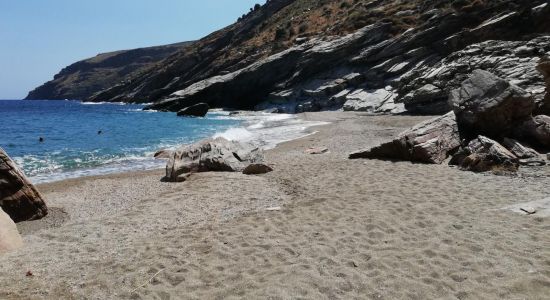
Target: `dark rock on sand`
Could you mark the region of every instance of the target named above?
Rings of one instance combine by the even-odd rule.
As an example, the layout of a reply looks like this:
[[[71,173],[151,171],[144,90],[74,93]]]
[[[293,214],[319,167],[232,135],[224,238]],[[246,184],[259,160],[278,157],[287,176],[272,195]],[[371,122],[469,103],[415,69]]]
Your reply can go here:
[[[233,141],[229,141],[223,138],[217,138],[215,139],[207,139],[191,145],[186,145],[176,150],[174,154],[169,160],[166,167],[166,175],[165,180],[175,182],[181,181],[180,177],[188,173],[216,171],[237,172],[242,172],[245,168],[251,164],[259,163],[263,161],[263,154],[261,150],[250,145]]]
[[[523,122],[515,131],[517,136],[521,137],[524,139],[530,140],[538,144],[547,148],[550,147],[550,117],[545,115],[537,115],[539,116],[532,117]]]
[[[10,158],[4,150],[0,148],[0,207],[16,222],[39,219],[43,217],[47,214],[47,208],[43,198],[41,195],[23,173]]]
[[[188,107],[182,109],[176,114],[179,116],[203,117],[208,113],[209,108],[210,108],[208,104],[204,103],[197,103],[199,104],[192,105]]]
[[[23,246],[23,242],[15,224],[11,218],[0,208],[0,255],[4,253],[12,251],[17,249]]]
[[[246,167],[243,171],[242,173],[246,175],[255,175],[268,173],[273,171],[272,167],[269,166],[264,164],[258,163],[254,164],[251,164]]]
[[[503,146],[497,142],[484,136],[479,136],[473,140],[453,158],[454,161],[461,169],[476,172],[485,172],[489,171],[500,172],[514,172],[518,170],[519,165],[519,161],[517,157]]]
[[[471,133],[475,135],[480,134],[491,136],[498,136],[507,135],[520,122],[529,117],[535,108],[535,104],[531,94],[520,88],[504,80],[489,72],[481,70],[475,70],[469,78],[464,81],[459,89],[453,90],[450,94],[449,101],[456,115],[457,121],[462,132]]]
[[[394,140],[372,148],[354,153],[349,156],[351,159],[362,158],[391,159],[438,164],[442,163],[451,154],[458,149],[461,143],[457,124],[454,113],[450,112],[443,116],[435,118],[419,124],[408,130],[402,133]]]

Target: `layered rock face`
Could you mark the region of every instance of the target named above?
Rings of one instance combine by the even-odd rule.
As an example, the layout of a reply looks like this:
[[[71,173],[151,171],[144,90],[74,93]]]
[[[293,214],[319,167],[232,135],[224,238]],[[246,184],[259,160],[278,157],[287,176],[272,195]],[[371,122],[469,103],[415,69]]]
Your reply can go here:
[[[261,150],[250,145],[242,143],[227,140],[223,138],[217,138],[215,139],[207,139],[191,145],[185,145],[175,151],[169,159],[166,168],[166,175],[165,180],[173,182],[184,181],[187,174],[198,172],[220,171],[223,172],[241,172],[251,165],[263,162],[263,154]]]
[[[47,208],[43,198],[22,172],[9,157],[4,150],[0,147],[0,207],[16,222],[39,219],[43,217],[47,214]]]

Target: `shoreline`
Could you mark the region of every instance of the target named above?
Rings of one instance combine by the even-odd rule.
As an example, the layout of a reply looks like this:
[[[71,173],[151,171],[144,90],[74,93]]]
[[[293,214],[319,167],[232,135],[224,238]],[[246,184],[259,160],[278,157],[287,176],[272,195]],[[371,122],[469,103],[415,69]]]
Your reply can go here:
[[[331,124],[311,128],[316,134],[283,143],[266,152],[266,161],[274,164],[274,172],[259,176],[248,176],[238,173],[199,173],[182,183],[160,183],[161,170],[94,177],[47,184],[38,186],[51,208],[63,209],[66,219],[62,223],[34,221],[37,228],[22,228],[25,248],[0,258],[1,298],[85,298],[90,295],[102,299],[125,298],[297,298],[320,299],[348,298],[399,299],[407,298],[426,299],[442,298],[457,299],[543,299],[550,291],[550,255],[549,218],[522,215],[504,208],[517,203],[545,199],[550,191],[546,180],[463,172],[445,165],[430,165],[372,160],[348,160],[346,154],[386,140],[426,118],[410,116],[370,116],[360,113],[322,112],[302,114],[303,118],[314,121],[323,120]],[[304,154],[308,147],[327,147],[330,152],[320,155]],[[35,274],[31,279],[24,276],[28,269]]]

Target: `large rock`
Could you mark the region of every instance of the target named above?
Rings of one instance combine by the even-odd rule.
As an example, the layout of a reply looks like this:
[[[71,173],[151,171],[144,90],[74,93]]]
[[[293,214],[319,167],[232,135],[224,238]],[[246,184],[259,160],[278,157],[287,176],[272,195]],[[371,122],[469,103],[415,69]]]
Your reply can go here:
[[[15,250],[23,246],[23,242],[15,224],[11,218],[0,208],[0,255],[7,252]]]
[[[204,140],[194,144],[183,146],[175,151],[174,155],[168,160],[165,180],[175,182],[182,181],[182,175],[197,172],[221,171],[230,172],[242,172],[245,168],[251,164],[258,163],[263,161],[263,154],[261,150],[250,145],[233,141],[229,141],[223,138],[218,138]]]
[[[460,146],[460,138],[454,113],[450,112],[443,116],[438,117],[419,124],[408,130],[402,133],[394,140],[375,147],[370,149],[357,152],[350,155],[350,159],[363,158],[388,159],[404,160],[427,163],[440,164],[454,151]]]
[[[478,136],[477,138],[472,140],[465,148],[455,155],[453,159],[454,163],[458,164],[461,169],[476,172],[485,172],[489,171],[498,172],[514,172],[518,170],[519,165],[519,161],[517,157],[503,146],[497,142],[484,136]]]
[[[523,139],[529,140],[542,146],[550,147],[550,117],[545,115],[539,115],[528,119],[519,126],[515,130],[517,136],[521,137]]]
[[[43,217],[47,214],[47,208],[42,196],[35,188],[2,148],[0,148],[0,207],[16,222],[39,219]]]
[[[199,104],[192,105],[178,111],[177,115],[180,116],[203,117],[207,114],[209,109],[209,105],[205,103],[197,103]]]
[[[469,78],[463,82],[460,88],[452,91],[449,97],[449,101],[457,117],[457,121],[461,129],[469,133],[481,134],[496,137],[508,134],[517,124],[530,116],[535,107],[535,103],[530,93],[504,80],[489,72],[482,70],[475,70]]]
[[[543,76],[546,83],[546,95],[544,100],[543,109],[544,112],[550,113],[550,52],[549,52],[542,58],[537,68]]]

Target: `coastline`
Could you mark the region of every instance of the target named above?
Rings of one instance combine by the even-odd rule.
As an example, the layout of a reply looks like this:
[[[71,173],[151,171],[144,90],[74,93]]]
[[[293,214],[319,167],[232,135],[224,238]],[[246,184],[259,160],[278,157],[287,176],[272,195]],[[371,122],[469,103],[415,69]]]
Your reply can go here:
[[[197,173],[184,183],[160,183],[164,170],[157,170],[88,177],[38,185],[54,212],[53,218],[18,224],[26,244],[22,250],[0,257],[1,298],[80,298],[92,294],[98,298],[264,298],[273,297],[288,298],[459,299],[542,299],[550,293],[548,218],[517,214],[502,208],[522,202],[540,200],[550,193],[547,181],[464,172],[444,165],[429,165],[371,160],[347,160],[347,153],[376,144],[427,118],[406,116],[370,116],[360,113],[323,112],[300,114],[300,118],[309,121],[325,121],[329,124],[310,128],[315,134],[283,143],[266,152],[266,160],[274,165],[274,172],[259,177],[232,173]],[[304,154],[308,147],[327,147],[330,152],[320,155]],[[34,277],[25,277],[26,270],[32,270]]]

